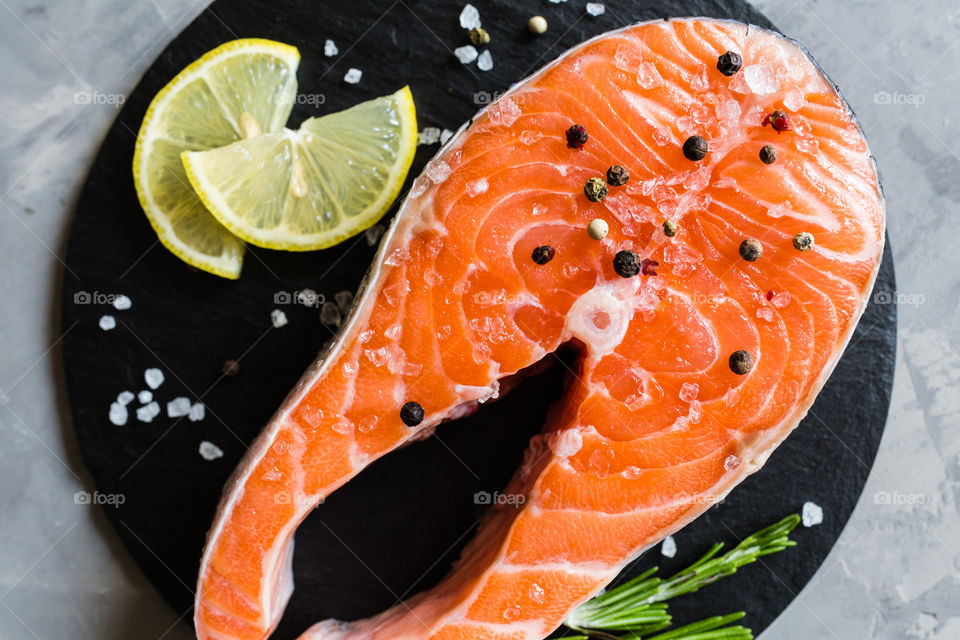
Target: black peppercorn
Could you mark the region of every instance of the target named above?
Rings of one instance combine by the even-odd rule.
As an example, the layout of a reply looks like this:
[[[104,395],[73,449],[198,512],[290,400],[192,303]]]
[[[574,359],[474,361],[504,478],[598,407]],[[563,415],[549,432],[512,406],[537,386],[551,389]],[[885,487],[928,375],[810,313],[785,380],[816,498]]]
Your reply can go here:
[[[706,156],[709,150],[708,142],[702,136],[690,136],[684,143],[682,148],[684,156],[691,161],[700,161]]]
[[[617,274],[624,278],[629,278],[637,275],[640,271],[640,266],[637,260],[637,256],[634,252],[627,250],[621,250],[615,256],[613,262],[614,269]]]
[[[567,143],[570,148],[581,149],[588,139],[588,135],[586,129],[581,125],[575,124],[567,129],[566,134]]]
[[[761,244],[758,240],[751,238],[747,238],[740,243],[739,252],[741,257],[748,262],[753,262],[759,259],[762,255],[763,249]]]
[[[767,144],[760,149],[759,156],[762,162],[769,165],[776,162],[778,154],[776,147],[770,144]]]
[[[555,257],[555,249],[551,246],[543,245],[535,248],[532,253],[532,259],[536,264],[541,265],[547,264],[549,262]]]
[[[724,76],[731,76],[738,72],[742,66],[742,58],[740,54],[730,51],[728,51],[718,57],[717,68]]]
[[[424,420],[424,409],[419,403],[411,401],[404,404],[400,412],[400,417],[404,424],[410,427],[418,426]]]
[[[614,165],[607,169],[606,176],[607,183],[611,186],[621,186],[627,183],[629,179],[629,171],[621,165]]]
[[[744,375],[752,369],[754,363],[752,355],[747,350],[737,350],[732,353],[729,358],[729,367],[736,375]]]

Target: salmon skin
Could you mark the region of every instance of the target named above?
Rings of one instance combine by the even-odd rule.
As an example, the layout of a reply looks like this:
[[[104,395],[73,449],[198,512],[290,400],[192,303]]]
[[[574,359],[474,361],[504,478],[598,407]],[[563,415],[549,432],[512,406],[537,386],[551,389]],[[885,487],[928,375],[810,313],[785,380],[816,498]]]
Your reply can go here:
[[[265,639],[278,622],[293,588],[291,565],[294,531],[314,506],[377,458],[498,396],[499,380],[525,369],[568,342],[581,349],[577,371],[505,492],[525,497],[491,509],[451,573],[436,587],[375,617],[354,623],[320,622],[302,635],[309,640],[516,640],[545,638],[578,605],[597,593],[638,554],[698,516],[761,465],[804,416],[838,360],[866,304],[881,258],[885,224],[883,199],[867,144],[843,99],[801,47],[776,33],[735,22],[690,18],[636,24],[595,38],[573,49],[492,103],[448,142],[415,181],[381,246],[355,309],[331,350],[313,365],[277,412],[227,485],[202,557],[195,609],[196,634],[203,640]],[[596,203],[583,192],[589,178],[602,177],[612,164],[629,169],[629,181]],[[741,54],[743,68],[729,76],[718,70],[718,58],[728,50]],[[683,149],[690,136],[702,136],[709,146],[701,160],[689,160]],[[582,148],[569,145],[565,133],[575,123],[588,132]],[[757,260],[740,257],[743,239],[755,239],[763,252]],[[607,236],[595,240],[585,229],[598,217],[608,224]],[[792,241],[801,232],[814,235],[814,247],[800,251]],[[777,160],[769,165],[758,156],[765,144],[775,147]],[[675,223],[676,235],[664,235],[663,221]],[[756,243],[743,255],[756,258]]]

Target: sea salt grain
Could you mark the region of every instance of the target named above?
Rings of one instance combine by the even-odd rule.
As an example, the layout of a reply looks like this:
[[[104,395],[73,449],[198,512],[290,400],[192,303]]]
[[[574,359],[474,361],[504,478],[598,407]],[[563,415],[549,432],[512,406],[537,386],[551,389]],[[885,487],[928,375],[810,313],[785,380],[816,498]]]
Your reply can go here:
[[[339,327],[343,318],[338,307],[334,302],[327,302],[322,305],[320,315],[320,320],[325,324],[334,327]]]
[[[436,127],[426,127],[418,133],[418,145],[430,145],[435,144],[439,141],[441,133],[440,129]]]
[[[478,9],[471,4],[466,4],[463,9],[459,17],[459,22],[461,27],[468,30],[480,27],[481,23],[480,17]]]
[[[343,78],[346,83],[352,84],[356,84],[360,82],[362,75],[362,71],[358,69],[354,68],[350,68],[346,73]]]
[[[188,414],[191,404],[189,398],[185,397],[178,397],[167,403],[167,415],[171,418],[178,418]]]
[[[99,323],[100,328],[105,331],[113,330],[116,326],[116,321],[113,315],[105,315],[100,318]]]
[[[684,383],[681,388],[679,395],[680,399],[685,402],[691,402],[695,400],[699,391],[699,385],[692,383]]]
[[[465,45],[454,49],[454,54],[459,61],[463,64],[469,64],[478,58],[478,53],[476,49],[473,45]]]
[[[205,460],[210,461],[223,457],[224,453],[218,446],[208,441],[202,441],[199,446],[199,453]]]
[[[777,92],[780,88],[780,84],[773,70],[768,65],[760,63],[748,66],[744,68],[742,74],[747,87],[752,93],[759,95],[768,95]]]
[[[441,184],[449,177],[452,172],[452,170],[446,162],[439,160],[435,160],[427,165],[423,172],[434,184]]]
[[[789,305],[791,301],[791,295],[787,292],[782,292],[775,295],[771,300],[771,304],[776,308],[783,308]]]
[[[156,389],[163,383],[165,378],[163,372],[157,368],[147,368],[144,373],[144,378],[147,385],[150,389]]]
[[[587,14],[596,17],[603,15],[605,12],[605,6],[601,3],[587,2],[585,9]]]
[[[730,454],[725,460],[724,463],[724,468],[728,471],[735,469],[740,465],[740,459],[735,455]]]
[[[119,402],[114,402],[110,404],[109,419],[112,424],[119,426],[125,425],[128,419],[128,411],[127,407]]]
[[[118,395],[116,401],[122,405],[127,405],[134,400],[135,396],[132,392],[124,390]]]
[[[338,48],[332,40],[326,39],[324,46],[324,52],[325,56],[330,57],[336,56],[338,53]]]
[[[661,544],[661,553],[664,557],[671,558],[675,557],[677,550],[676,542],[673,536],[668,536],[664,538]]]
[[[385,230],[384,226],[380,224],[376,224],[366,230],[364,235],[366,242],[369,247],[376,246]]]
[[[487,71],[492,70],[494,66],[492,56],[488,50],[484,50],[479,56],[477,60],[477,68],[482,71]]]
[[[203,420],[205,417],[205,404],[198,402],[193,405],[190,409],[187,415],[189,420],[192,422],[197,422]]]
[[[288,324],[288,320],[285,314],[282,310],[276,309],[271,312],[271,322],[274,328],[280,328]]]
[[[441,131],[440,138],[440,144],[444,144],[454,135],[454,131],[445,128]]]
[[[160,414],[161,410],[159,404],[156,402],[150,402],[150,403],[137,409],[136,413],[137,417],[141,422],[150,423],[154,418]]]
[[[142,390],[138,392],[137,397],[138,401],[142,404],[147,404],[153,400],[153,393],[148,390]]]
[[[806,101],[803,92],[796,88],[788,90],[784,95],[783,100],[783,106],[791,111],[797,112],[805,105]]]
[[[529,130],[525,130],[521,132],[519,139],[521,143],[528,146],[532,145],[542,139],[543,135],[540,131]]]
[[[810,527],[818,525],[823,522],[823,511],[821,507],[813,502],[808,501],[803,504],[801,514],[802,522],[805,527]]]
[[[637,82],[644,89],[651,89],[662,85],[662,78],[659,73],[654,64],[650,62],[644,62],[638,66]]]
[[[112,304],[115,309],[120,310],[127,310],[131,308],[132,302],[130,298],[125,295],[121,294],[116,296],[113,300]]]
[[[484,177],[477,180],[466,183],[466,190],[471,197],[475,197],[484,193],[488,190],[488,182]]]

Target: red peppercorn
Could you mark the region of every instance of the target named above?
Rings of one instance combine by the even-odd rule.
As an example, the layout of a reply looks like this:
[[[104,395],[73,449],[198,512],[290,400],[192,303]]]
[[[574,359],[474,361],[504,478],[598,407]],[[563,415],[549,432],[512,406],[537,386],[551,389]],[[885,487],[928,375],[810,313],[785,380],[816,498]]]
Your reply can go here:
[[[640,267],[640,271],[642,275],[649,276],[656,276],[657,274],[655,268],[659,266],[659,262],[648,258],[644,258],[641,262]]]
[[[771,113],[766,115],[762,121],[762,125],[765,126],[769,125],[778,132],[788,131],[792,130],[789,120],[789,115],[785,112],[781,110],[776,110]]]
[[[581,149],[588,139],[588,135],[584,126],[577,124],[575,124],[567,129],[566,134],[567,143],[570,148]]]
[[[766,292],[765,296],[768,301],[771,301],[775,295],[774,291],[772,290],[768,290],[770,291]]]

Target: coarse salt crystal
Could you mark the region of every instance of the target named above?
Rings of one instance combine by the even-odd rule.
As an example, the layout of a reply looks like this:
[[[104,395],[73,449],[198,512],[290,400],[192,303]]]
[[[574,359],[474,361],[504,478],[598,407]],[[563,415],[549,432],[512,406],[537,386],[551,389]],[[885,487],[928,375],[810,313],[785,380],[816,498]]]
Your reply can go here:
[[[132,392],[124,390],[118,395],[116,401],[122,405],[127,405],[134,400],[135,396]]]
[[[103,315],[99,321],[99,326],[102,330],[106,331],[113,330],[116,326],[116,321],[113,315]]]
[[[492,55],[488,49],[480,53],[477,59],[477,68],[482,71],[488,71],[493,69],[494,65]]]
[[[132,305],[132,300],[127,296],[122,294],[118,294],[113,300],[112,304],[115,309],[120,310],[126,310],[130,309]]]
[[[780,84],[773,70],[767,64],[760,63],[745,67],[742,72],[743,77],[748,89],[755,94],[760,95],[768,95],[777,92],[780,88]]]
[[[349,68],[345,74],[343,80],[347,83],[351,84],[355,84],[359,83],[362,77],[362,71],[358,69],[354,68]]]
[[[605,8],[604,4],[600,3],[592,2],[588,2],[585,7],[586,13],[591,16],[596,17],[603,15],[605,12]]]
[[[437,143],[440,139],[441,132],[439,128],[435,127],[426,127],[418,133],[418,145],[431,145]]]
[[[469,64],[478,58],[478,53],[476,49],[473,45],[465,45],[454,49],[454,54],[459,61],[463,64]]]
[[[274,328],[280,328],[288,324],[288,320],[285,313],[282,310],[276,309],[271,312],[271,322]]]
[[[664,538],[661,544],[661,554],[665,557],[671,558],[675,557],[677,550],[677,546],[674,537],[671,535]]]
[[[192,422],[197,422],[203,420],[205,417],[205,404],[198,402],[191,406],[187,415],[189,420]]]
[[[679,395],[680,399],[685,402],[691,402],[696,399],[699,391],[699,385],[692,383],[684,383],[681,387]]]
[[[371,247],[376,245],[386,229],[382,224],[376,224],[365,231],[365,238],[367,245]]]
[[[112,424],[119,426],[125,425],[128,419],[128,410],[124,403],[114,402],[110,404],[109,419]]]
[[[548,436],[548,446],[556,457],[568,457],[579,452],[583,444],[583,439],[581,433],[576,429],[567,429]]]
[[[326,39],[324,46],[324,55],[328,57],[332,57],[338,55],[338,49],[334,42],[330,39]]]
[[[764,306],[757,309],[756,315],[760,319],[770,322],[774,320],[775,314],[773,310],[768,307]]]
[[[335,302],[327,302],[322,305],[320,313],[320,319],[322,323],[335,327],[337,327],[341,324],[342,318],[340,310]]]
[[[142,404],[147,404],[153,400],[153,393],[148,390],[142,390],[138,392],[137,397],[138,401]]]
[[[149,424],[154,418],[160,414],[161,410],[159,404],[154,401],[137,409],[136,413],[138,420]]]
[[[787,292],[782,292],[775,295],[771,300],[771,304],[776,308],[783,308],[789,305],[791,301],[791,295]]]
[[[724,463],[724,468],[728,471],[735,469],[740,465],[740,459],[735,455],[730,454],[725,460]]]
[[[479,12],[477,8],[471,4],[467,3],[464,7],[459,16],[459,22],[461,27],[468,30],[480,27],[481,23]]]
[[[435,160],[426,166],[424,173],[434,184],[441,184],[451,175],[452,170],[447,163],[441,160]]]
[[[198,452],[205,460],[210,461],[223,457],[224,453],[218,446],[208,441],[202,441],[199,446]]]
[[[521,143],[528,146],[534,144],[543,138],[543,134],[539,131],[525,130],[521,132],[519,139]]]
[[[806,527],[810,527],[818,525],[823,522],[823,511],[821,507],[813,502],[808,501],[803,504],[801,516],[803,525]]]
[[[191,405],[189,398],[185,397],[178,397],[167,403],[167,413],[168,417],[175,418],[181,417],[185,415],[189,412]]]
[[[498,108],[500,116],[500,122],[504,127],[509,127],[521,116],[521,110],[511,99],[505,97],[498,102]]]
[[[806,101],[803,92],[796,88],[792,88],[785,93],[783,99],[783,106],[791,111],[797,112],[805,105]]]
[[[444,128],[441,132],[439,139],[441,144],[445,144],[454,134],[454,131]]]
[[[144,378],[146,383],[150,389],[156,389],[163,384],[165,378],[163,372],[157,368],[147,368],[144,373]]]
[[[297,292],[297,302],[306,307],[312,307],[316,306],[318,299],[318,294],[314,290],[307,288]]]
[[[642,89],[652,89],[662,85],[662,78],[653,63],[649,62],[643,62],[638,66],[637,80]]]
[[[466,190],[471,197],[475,197],[484,193],[488,190],[488,182],[484,177],[476,180],[466,183]]]

